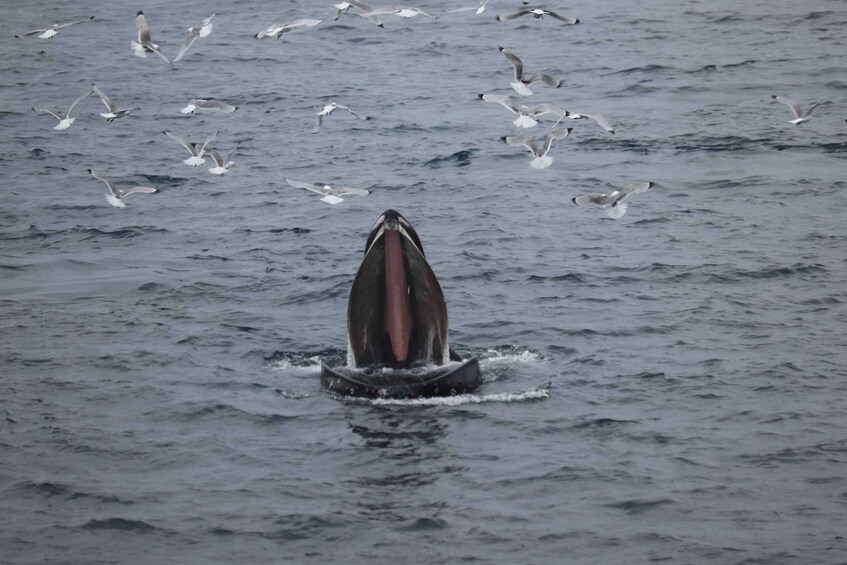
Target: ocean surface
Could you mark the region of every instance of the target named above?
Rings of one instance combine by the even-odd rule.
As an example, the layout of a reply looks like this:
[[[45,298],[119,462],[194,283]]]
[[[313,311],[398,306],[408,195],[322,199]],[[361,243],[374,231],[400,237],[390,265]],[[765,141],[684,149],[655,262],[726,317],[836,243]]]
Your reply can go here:
[[[522,6],[517,0],[492,0],[483,14],[444,12],[463,3],[422,0],[416,5],[439,19],[384,17],[385,29],[350,13],[335,21],[331,1],[4,1],[0,30],[0,564],[447,563],[847,563],[847,3],[831,0],[550,2],[547,7],[581,20],[573,27],[549,18],[494,19]],[[454,349],[480,359],[485,383],[472,395],[404,401],[372,401],[337,397],[319,385],[319,364],[342,365],[346,352],[346,303],[368,230],[384,209],[396,208],[415,226],[447,298]],[[552,167],[534,171],[529,151],[502,143],[504,135],[543,136],[555,120],[519,132],[505,108],[477,100],[478,93],[511,94],[512,68],[497,46],[516,51],[529,73],[548,72],[564,81],[558,90],[537,83],[525,104],[546,102],[607,117],[616,130],[613,136],[588,120],[566,121],[573,133],[551,146]],[[188,27],[215,11],[214,30],[172,68],[156,56],[138,59],[131,50],[137,9],[144,9],[155,41],[173,58]],[[222,178],[182,164],[188,152],[162,134],[166,129],[195,142],[217,131],[216,148],[233,151],[237,166]],[[578,194],[613,191],[635,181],[655,182],[618,221],[569,201]],[[65,108],[94,83],[133,115],[107,123],[96,95],[78,104],[72,128],[54,132],[55,119],[30,107]],[[152,185],[161,193],[129,196],[125,210],[109,207],[89,168],[100,170],[121,186]],[[285,178],[371,189],[334,206],[284,183]],[[252,37],[270,24],[303,17],[323,19],[322,25],[271,39]],[[182,115],[179,110],[195,96],[235,103],[236,113]],[[808,123],[793,127],[788,107],[770,99],[775,93],[819,106]],[[93,15],[97,20],[64,29],[51,41],[13,35]],[[339,109],[312,135],[316,113],[331,100],[373,118],[364,122]]]

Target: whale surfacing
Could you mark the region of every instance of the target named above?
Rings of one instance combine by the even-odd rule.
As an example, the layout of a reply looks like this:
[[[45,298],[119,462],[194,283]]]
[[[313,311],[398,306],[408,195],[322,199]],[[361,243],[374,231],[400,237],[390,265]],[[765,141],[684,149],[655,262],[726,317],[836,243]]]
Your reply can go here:
[[[448,326],[447,309],[442,290],[435,275],[427,261],[417,232],[403,216],[394,210],[387,210],[379,218],[370,231],[363,260],[354,279],[348,303],[348,367],[355,368],[380,365],[396,369],[403,369],[426,364],[442,365],[450,361],[450,351],[447,339]]]

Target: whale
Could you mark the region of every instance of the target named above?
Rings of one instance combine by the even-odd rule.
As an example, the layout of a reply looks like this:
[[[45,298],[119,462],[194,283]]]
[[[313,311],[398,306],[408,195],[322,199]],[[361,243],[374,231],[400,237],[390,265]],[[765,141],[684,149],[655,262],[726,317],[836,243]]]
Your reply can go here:
[[[426,257],[420,236],[410,222],[396,210],[388,209],[380,215],[370,230],[365,244],[364,255],[353,280],[347,305],[347,368],[322,367],[322,382],[332,390],[345,394],[388,397],[407,397],[454,394],[474,389],[482,381],[476,357],[464,361],[449,345],[447,306],[442,288]]]

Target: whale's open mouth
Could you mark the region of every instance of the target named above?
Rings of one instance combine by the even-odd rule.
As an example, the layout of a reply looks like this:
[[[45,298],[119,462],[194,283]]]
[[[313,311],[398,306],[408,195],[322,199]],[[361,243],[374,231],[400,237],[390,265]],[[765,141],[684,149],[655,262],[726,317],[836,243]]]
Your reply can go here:
[[[391,209],[380,216],[369,234],[365,255],[353,283],[348,304],[348,334],[351,366],[358,367],[380,364],[395,368],[407,368],[415,365],[429,363],[443,364],[448,357],[447,334],[447,312],[442,290],[424,255],[418,234],[403,216]]]

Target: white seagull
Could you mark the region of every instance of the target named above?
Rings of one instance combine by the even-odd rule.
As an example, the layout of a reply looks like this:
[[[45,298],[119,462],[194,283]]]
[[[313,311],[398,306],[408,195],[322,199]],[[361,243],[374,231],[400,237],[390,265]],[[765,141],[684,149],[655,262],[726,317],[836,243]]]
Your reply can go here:
[[[332,102],[332,103],[325,105],[322,110],[317,113],[317,121],[315,126],[312,131],[312,133],[317,133],[320,131],[323,119],[325,116],[329,116],[334,110],[339,109],[345,110],[361,120],[365,121],[370,119],[370,116],[363,115],[356,112],[345,106]]]
[[[513,122],[514,125],[522,128],[529,128],[533,127],[538,123],[535,117],[548,113],[552,113],[550,104],[540,104],[533,106],[528,106],[519,104],[509,96],[492,94],[478,94],[478,98],[486,102],[493,103],[498,103],[510,111],[518,116]]]
[[[572,199],[573,203],[579,206],[590,204],[601,205],[605,210],[608,217],[616,219],[621,217],[626,213],[627,205],[625,201],[630,195],[645,192],[653,186],[654,182],[635,182],[630,184],[627,188],[615,191],[609,194],[597,193],[591,193],[579,196]]]
[[[474,11],[478,15],[483,13],[489,0],[481,0],[474,6],[464,7],[452,10],[448,10],[444,13],[453,13],[465,11]]]
[[[226,158],[222,158],[218,151],[215,149],[209,149],[204,152],[213,158],[216,164],[215,167],[208,169],[211,173],[221,176],[227,173],[229,169],[236,166],[236,165],[231,159],[232,154],[234,153],[234,149],[227,154]]]
[[[791,99],[777,95],[772,95],[772,99],[788,106],[794,116],[795,119],[788,121],[794,125],[798,125],[807,122],[810,118],[813,111],[821,102],[820,100],[811,106],[811,107],[804,111],[800,107],[797,103]]]
[[[294,29],[301,27],[312,27],[316,26],[322,22],[322,20],[304,18],[282,23],[274,24],[256,34],[255,37],[259,39],[266,37],[274,37],[278,39],[285,33]]]
[[[536,144],[535,140],[522,136],[505,136],[501,138],[507,144],[514,147],[525,147],[536,157],[530,163],[531,167],[537,169],[544,169],[550,166],[554,159],[547,154],[551,147],[553,140],[557,139],[561,139],[568,136],[572,128],[558,128],[550,131],[543,139],[541,145]]]
[[[131,42],[131,46],[136,57],[147,58],[147,52],[152,52],[156,54],[171,66],[172,62],[161,52],[160,46],[152,42],[150,29],[142,10],[138,10],[136,17],[136,24],[138,28],[138,40]]]
[[[196,167],[205,163],[205,159],[203,157],[209,144],[214,141],[218,132],[214,133],[205,140],[202,144],[198,143],[191,143],[187,142],[182,138],[168,131],[164,131],[163,133],[170,138],[178,142],[190,152],[192,156],[182,161],[187,165]]]
[[[32,109],[37,112],[48,113],[60,121],[53,129],[58,130],[63,130],[69,128],[74,123],[75,118],[70,117],[70,113],[77,104],[95,91],[92,90],[76,99],[71,105],[66,112],[56,111],[46,108],[41,108],[33,106]]]
[[[502,47],[498,47],[499,50],[514,67],[514,74],[515,80],[510,84],[517,93],[526,96],[532,95],[534,93],[527,87],[537,82],[542,82],[557,89],[561,86],[561,81],[556,79],[549,75],[542,73],[529,76],[524,75],[523,70],[523,64],[520,58],[513,52]]]
[[[150,194],[159,192],[156,188],[140,186],[136,186],[126,190],[120,189],[115,186],[114,182],[99,171],[88,169],[88,172],[97,179],[105,183],[109,189],[109,193],[105,194],[107,202],[114,207],[125,208],[126,204],[122,201],[125,197],[133,193]]]
[[[416,7],[390,7],[388,8],[382,8],[361,14],[360,16],[371,18],[376,16],[393,14],[408,19],[420,15],[434,19],[438,18],[428,14]]]
[[[112,100],[101,91],[96,85],[92,85],[92,89],[101,99],[109,111],[108,113],[100,113],[100,116],[104,117],[108,122],[112,122],[114,119],[130,115],[131,112],[137,108],[122,109],[117,107]]]
[[[336,204],[343,201],[342,196],[349,196],[353,195],[363,197],[369,194],[369,190],[345,187],[333,187],[323,184],[314,184],[285,178],[284,180],[291,186],[295,188],[302,188],[324,196],[319,200],[332,204]]]
[[[178,53],[172,62],[180,61],[196,39],[199,37],[203,38],[208,36],[212,31],[214,27],[212,21],[215,15],[214,13],[197,24],[187,29],[187,34],[183,44],[180,48]]]
[[[537,8],[531,9],[527,8],[511,14],[499,15],[495,18],[499,21],[506,21],[517,18],[522,16],[531,14],[537,19],[541,19],[545,16],[549,16],[565,23],[573,25],[579,23],[579,19],[561,15],[549,10]]]
[[[366,4],[357,0],[349,0],[342,2],[333,5],[337,11],[334,19],[338,20],[340,16],[348,11],[352,6],[364,13],[372,11],[372,8]],[[375,16],[367,18],[379,27],[384,27],[384,24]]]
[[[63,28],[93,20],[95,16],[88,17],[90,18],[62,24],[55,24],[47,28],[34,30],[23,34],[24,35],[15,35],[16,38],[21,38],[25,36],[35,35],[38,34],[38,37],[42,39],[51,39]]]
[[[203,99],[191,99],[186,107],[183,108],[179,111],[184,114],[191,115],[196,111],[203,112],[221,112],[227,114],[234,112],[238,107],[223,102]]]

